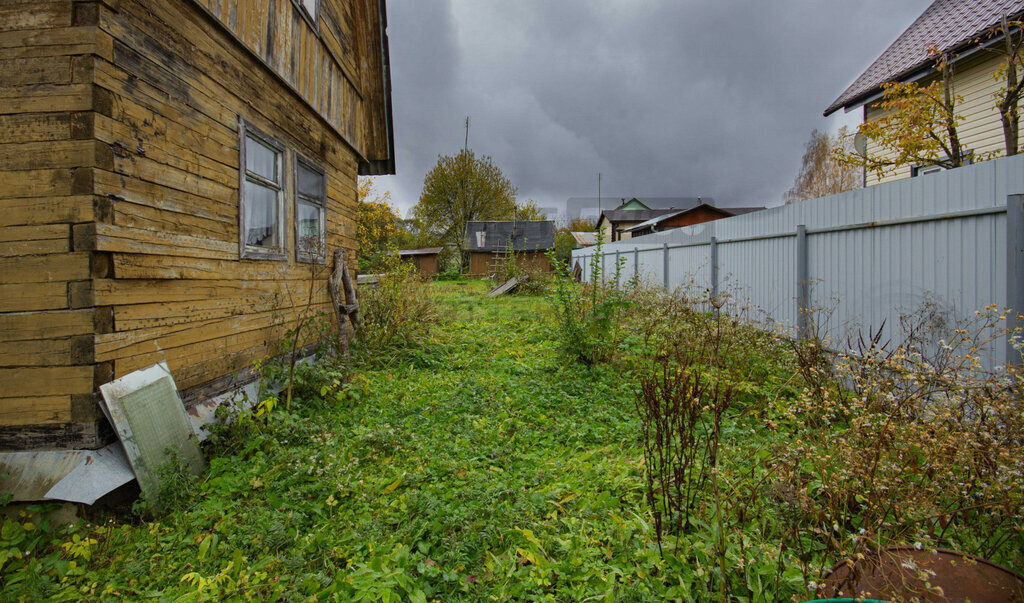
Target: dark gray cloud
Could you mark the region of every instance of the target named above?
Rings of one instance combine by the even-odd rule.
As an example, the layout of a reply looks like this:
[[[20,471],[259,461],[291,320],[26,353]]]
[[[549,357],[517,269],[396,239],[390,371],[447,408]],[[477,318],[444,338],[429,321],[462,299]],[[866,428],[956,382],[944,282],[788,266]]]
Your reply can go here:
[[[424,176],[440,154],[456,153],[463,143],[463,118],[471,116],[470,147],[491,157],[519,189],[520,197],[535,199],[542,206],[558,205],[571,196],[595,196],[597,171],[603,173],[603,192],[609,196],[712,196],[724,205],[776,204],[792,182],[811,128],[833,128],[837,120],[822,118],[821,111],[925,9],[931,0],[664,0],[392,0],[388,3],[398,175],[379,179],[404,212],[417,201]]]

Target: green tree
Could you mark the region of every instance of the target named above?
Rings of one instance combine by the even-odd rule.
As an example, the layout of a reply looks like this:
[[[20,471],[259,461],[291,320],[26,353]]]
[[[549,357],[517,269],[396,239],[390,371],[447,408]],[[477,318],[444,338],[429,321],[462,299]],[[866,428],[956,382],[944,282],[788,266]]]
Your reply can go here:
[[[537,206],[536,202],[532,200],[529,200],[522,204],[517,204],[516,206],[514,218],[519,221],[541,221],[548,220],[548,218],[544,212]]]
[[[878,106],[885,112],[881,117],[865,122],[858,127],[858,133],[875,142],[879,151],[871,154],[864,150],[849,151],[846,145],[840,145],[832,150],[833,158],[841,164],[862,167],[874,173],[880,180],[889,170],[905,166],[926,166],[935,165],[950,169],[962,166],[967,162],[969,154],[960,141],[958,129],[962,117],[956,111],[963,98],[954,92],[951,57],[932,46],[928,54],[935,59],[936,80],[925,86],[917,82],[889,82],[882,85],[883,97]],[[972,157],[978,161],[986,157]]]
[[[375,190],[373,178],[360,179],[357,189],[357,215],[358,219],[357,240],[359,248],[358,257],[360,270],[374,270],[379,266],[384,254],[396,248],[399,232],[397,225],[400,219],[398,212],[391,204],[391,191],[380,193]]]
[[[582,217],[576,217],[571,220],[568,225],[567,230],[571,232],[591,232],[596,230],[596,221],[587,219]]]
[[[577,241],[568,228],[561,228],[554,234],[554,252],[556,257],[560,260],[567,263],[571,260],[571,251],[577,247]]]
[[[437,164],[427,173],[419,202],[413,208],[413,216],[419,223],[422,240],[437,245],[453,245],[462,257],[467,223],[471,221],[511,219],[515,208],[517,190],[488,156],[477,157],[472,150],[463,150],[454,156],[446,155],[439,156]]]
[[[990,29],[987,36],[981,37],[974,41],[980,44],[1003,34],[1002,43],[981,46],[985,51],[1001,55],[1001,64],[994,74],[995,79],[1002,82],[1002,88],[995,93],[996,107],[999,111],[1003,130],[1006,156],[1016,155],[1020,151],[1019,134],[1019,104],[1024,94],[1024,35],[1020,34],[1024,22],[1015,20],[1010,22],[1005,14],[1001,17],[1000,24]]]

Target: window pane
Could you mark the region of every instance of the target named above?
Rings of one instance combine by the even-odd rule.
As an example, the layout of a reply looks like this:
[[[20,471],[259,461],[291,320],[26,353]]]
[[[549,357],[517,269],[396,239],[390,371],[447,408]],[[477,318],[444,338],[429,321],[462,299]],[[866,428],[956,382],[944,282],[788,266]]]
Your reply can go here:
[[[276,248],[281,246],[278,240],[278,214],[277,191],[250,181],[246,181],[245,195],[246,229],[246,245],[268,248]]]
[[[300,162],[297,162],[298,170],[298,191],[301,194],[320,199],[323,193],[323,175],[307,167]]]
[[[318,0],[302,0],[302,3],[309,15],[315,18],[317,15],[317,4]]]
[[[247,171],[252,172],[275,182],[279,182],[277,174],[277,162],[279,153],[275,150],[265,145],[257,139],[250,136],[246,136],[246,167]]]
[[[302,252],[319,254],[322,211],[320,206],[299,200],[297,208],[299,248]]]

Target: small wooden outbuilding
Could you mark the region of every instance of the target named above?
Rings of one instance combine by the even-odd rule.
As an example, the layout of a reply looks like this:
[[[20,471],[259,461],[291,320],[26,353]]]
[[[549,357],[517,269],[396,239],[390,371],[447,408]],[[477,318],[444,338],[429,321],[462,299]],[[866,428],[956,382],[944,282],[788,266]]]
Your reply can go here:
[[[96,449],[114,437],[97,405],[98,386],[159,361],[167,361],[187,405],[206,400],[254,378],[247,370],[256,360],[279,353],[279,342],[314,287],[313,304],[329,309],[325,284],[334,252],[340,248],[355,268],[357,175],[394,173],[386,10],[384,0],[93,0],[6,5],[0,27],[6,42],[0,77],[0,300],[0,451],[50,449]]]
[[[441,247],[426,248],[401,250],[397,251],[403,262],[408,262],[416,266],[421,277],[426,278],[430,278],[439,274],[440,270],[440,259]]]
[[[530,271],[551,272],[553,267],[546,254],[554,245],[555,226],[553,221],[481,221],[467,223],[465,249],[469,256],[469,273],[478,276],[488,276],[494,273],[499,263],[507,260],[510,253],[514,252],[516,256],[515,260],[518,267]]]

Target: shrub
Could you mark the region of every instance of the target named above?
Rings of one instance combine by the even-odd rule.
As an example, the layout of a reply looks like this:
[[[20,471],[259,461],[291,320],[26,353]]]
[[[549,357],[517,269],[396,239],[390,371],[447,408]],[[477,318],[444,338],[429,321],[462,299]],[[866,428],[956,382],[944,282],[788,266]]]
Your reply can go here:
[[[990,308],[968,321],[937,320],[933,307],[901,320],[901,345],[885,343],[881,329],[854,345],[854,352],[838,354],[827,370],[816,354],[802,371],[812,376],[805,391],[783,411],[791,434],[777,446],[772,462],[777,473],[776,501],[803,531],[817,534],[815,547],[831,560],[870,552],[895,543],[957,549],[1019,567],[1024,546],[1024,419],[1024,396],[1018,367],[987,368],[981,353],[1000,334],[997,326],[1004,317]]]
[[[360,292],[360,316],[363,327],[354,342],[354,350],[363,361],[373,361],[402,349],[419,345],[432,326],[439,320],[440,316],[434,296],[428,285],[419,278],[413,265],[401,263],[396,254],[387,259],[386,270],[380,274],[376,287],[363,288]]]
[[[524,254],[515,252],[510,243],[504,256],[496,263],[492,278],[499,284],[513,278],[518,279],[519,284],[515,290],[514,294],[539,294],[545,292],[550,281],[550,277],[547,272],[526,262]]]
[[[595,253],[590,262],[591,281],[581,287],[574,282],[572,270],[568,263],[561,261],[551,252],[548,256],[554,267],[554,278],[555,288],[550,300],[557,325],[557,334],[564,349],[576,360],[589,365],[609,359],[616,346],[616,333],[619,322],[629,304],[623,293],[613,285],[604,283],[600,258],[602,245],[599,238]],[[621,258],[616,264],[612,283],[618,283],[625,260]]]
[[[716,376],[708,375],[703,366],[694,362],[694,357],[684,353],[677,359],[661,358],[659,371],[642,379],[635,404],[640,420],[648,503],[652,512],[660,550],[666,534],[679,535],[691,526],[690,517],[718,461],[722,418],[732,399],[733,391]]]

